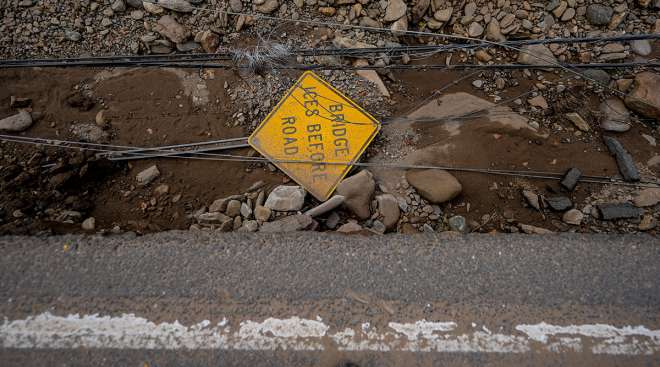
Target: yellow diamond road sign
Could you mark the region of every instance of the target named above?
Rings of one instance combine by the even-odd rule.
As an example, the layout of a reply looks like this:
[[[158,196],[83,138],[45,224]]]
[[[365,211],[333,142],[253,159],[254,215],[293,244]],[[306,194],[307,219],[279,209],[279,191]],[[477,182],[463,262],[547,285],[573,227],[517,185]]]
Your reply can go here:
[[[311,72],[305,72],[248,139],[250,145],[318,199],[324,201],[328,199],[338,184],[374,138],[380,128],[380,123],[360,107],[315,74]]]

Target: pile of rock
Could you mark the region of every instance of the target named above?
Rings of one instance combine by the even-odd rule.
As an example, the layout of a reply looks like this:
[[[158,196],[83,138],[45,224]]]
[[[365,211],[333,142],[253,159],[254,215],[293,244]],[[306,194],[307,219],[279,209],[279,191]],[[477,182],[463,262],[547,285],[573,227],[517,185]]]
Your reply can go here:
[[[457,216],[446,219],[439,205],[447,202],[456,197],[461,192],[461,184],[446,171],[428,170],[409,173],[410,185],[405,180],[404,189],[396,193],[378,192],[373,174],[367,170],[363,170],[343,180],[338,186],[335,195],[324,202],[314,206],[305,200],[307,196],[305,190],[299,186],[283,185],[273,188],[268,194],[261,183],[247,193],[217,199],[207,207],[200,208],[190,216],[196,222],[190,226],[190,230],[262,232],[285,232],[305,230],[335,230],[341,233],[368,232],[379,234],[390,232],[431,232],[449,230],[464,232],[468,229],[465,218]]]

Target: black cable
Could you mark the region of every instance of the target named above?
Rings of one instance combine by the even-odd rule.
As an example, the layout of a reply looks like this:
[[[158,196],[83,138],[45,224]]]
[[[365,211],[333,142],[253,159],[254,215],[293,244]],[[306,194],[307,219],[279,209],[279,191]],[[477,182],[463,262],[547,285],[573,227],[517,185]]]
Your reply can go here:
[[[439,64],[401,65],[397,64],[380,66],[372,65],[363,66],[341,65],[269,65],[270,69],[297,70],[438,70],[485,69],[553,69],[558,68],[563,69],[567,68],[586,69],[592,68],[603,69],[615,69],[637,67],[660,67],[660,62],[624,62],[622,63],[599,63],[577,64],[547,64],[537,65],[515,64],[453,64],[449,65]],[[0,63],[0,69],[7,68],[40,67],[58,68],[67,67],[161,67],[239,69],[254,69],[250,66],[227,64],[191,62],[172,62],[152,61],[128,62],[109,61],[107,62],[68,62],[41,64],[34,65],[30,63],[5,65]]]
[[[499,46],[494,44],[460,44],[454,43],[445,45],[430,45],[360,48],[305,49],[291,50],[291,55],[310,56],[330,55],[343,56],[352,56],[384,53],[388,54],[401,53],[437,52],[460,49],[489,48]],[[72,58],[48,59],[17,59],[0,61],[0,65],[13,64],[37,63],[43,64],[69,62],[136,61],[167,61],[174,60],[181,61],[194,60],[199,61],[230,60],[233,52],[188,54],[146,55],[99,56]],[[559,38],[526,40],[518,40],[502,42],[501,45],[510,46],[518,46],[540,44],[563,43],[586,43],[660,39],[660,34],[639,34],[622,36],[602,37]]]

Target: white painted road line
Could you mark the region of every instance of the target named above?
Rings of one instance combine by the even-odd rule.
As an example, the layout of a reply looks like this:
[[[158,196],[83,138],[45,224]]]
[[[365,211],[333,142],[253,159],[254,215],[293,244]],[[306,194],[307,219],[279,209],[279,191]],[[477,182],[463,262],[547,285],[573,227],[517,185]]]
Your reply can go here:
[[[620,355],[648,355],[660,352],[660,330],[654,330],[641,326],[627,326],[619,327],[603,324],[590,324],[559,326],[545,323],[516,325],[516,335],[491,332],[487,326],[470,323],[466,325],[451,321],[437,322],[422,320],[409,323],[391,322],[382,331],[365,323],[358,329],[346,328],[336,329],[319,318],[315,320],[293,317],[285,319],[269,318],[263,321],[243,321],[234,329],[226,318],[214,326],[207,320],[187,327],[176,321],[172,323],[155,323],[132,314],[125,314],[119,317],[92,315],[71,315],[64,317],[43,313],[20,320],[4,320],[0,327],[0,344],[1,348],[36,349],[64,349],[81,348],[176,350],[180,349],[201,350],[207,349],[268,351],[273,350],[318,351],[331,347],[341,351],[469,352],[488,353],[524,353],[542,351],[561,353],[568,352]],[[468,326],[471,331],[459,328]]]

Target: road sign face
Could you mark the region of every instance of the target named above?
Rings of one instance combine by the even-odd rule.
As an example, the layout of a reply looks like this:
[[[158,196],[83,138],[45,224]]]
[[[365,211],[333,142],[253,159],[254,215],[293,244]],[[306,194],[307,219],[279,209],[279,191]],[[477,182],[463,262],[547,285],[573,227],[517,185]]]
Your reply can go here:
[[[341,180],[348,172],[351,166],[361,155],[380,129],[380,123],[360,107],[315,74],[311,72],[305,72],[248,139],[250,145],[279,168],[321,202],[327,200]]]

